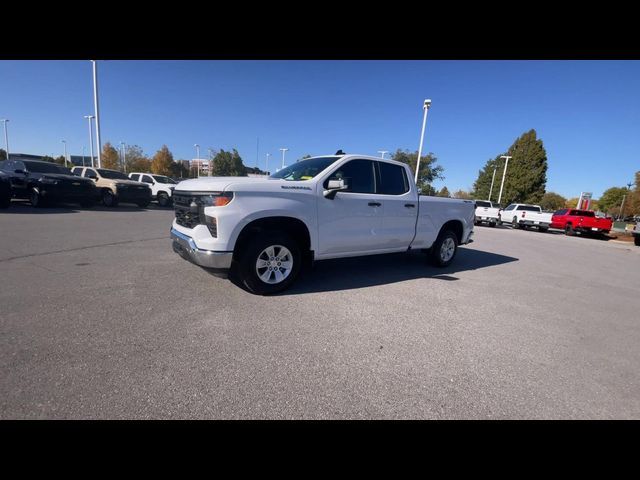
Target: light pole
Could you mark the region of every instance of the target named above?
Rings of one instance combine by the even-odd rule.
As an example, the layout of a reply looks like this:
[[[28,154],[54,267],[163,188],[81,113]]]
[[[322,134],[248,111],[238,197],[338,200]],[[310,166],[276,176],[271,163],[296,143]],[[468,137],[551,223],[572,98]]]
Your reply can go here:
[[[282,164],[281,168],[284,168],[285,166],[285,152],[288,151],[288,148],[281,148],[278,150],[282,151]]]
[[[98,168],[101,168],[101,144],[100,137],[99,114],[98,89],[97,68],[97,61],[91,60],[93,67],[93,73],[94,95],[94,104],[96,124],[96,142],[98,157],[97,156],[98,164]]]
[[[501,199],[506,173],[509,159],[513,158],[511,157],[513,156],[502,156],[499,158],[505,158],[506,160],[502,179],[501,184],[500,192],[499,193],[498,203],[500,206]]]
[[[125,143],[121,141],[120,144],[121,146],[122,156],[123,172],[126,173],[126,158]]]
[[[66,142],[67,141],[63,140],[62,141],[64,148],[64,162],[65,168],[67,165],[67,157]]]
[[[89,120],[89,133],[90,143],[91,163],[91,167],[94,168],[94,155],[93,146],[92,125],[92,119],[96,117],[91,115],[88,115],[83,117]]]
[[[495,176],[497,168],[496,166],[493,173],[492,180],[489,195],[488,201],[490,201],[491,196],[492,192],[492,189],[494,184]]]
[[[4,131],[6,150],[6,160],[9,160],[9,145],[8,141],[7,124],[9,121],[9,119],[0,119],[4,124]]]
[[[194,144],[194,146],[196,149],[196,163],[198,170],[198,179],[200,175],[200,163],[199,159],[200,151],[200,147],[198,144]]]
[[[381,158],[384,159],[384,155],[389,152],[387,151],[379,151],[377,152],[381,154]]]
[[[265,170],[268,177],[269,173],[268,166],[269,158],[271,155],[272,154],[268,153],[266,155],[266,170]]]
[[[208,147],[209,157],[209,163],[208,176],[211,176],[211,172],[213,159],[213,149],[209,148]]]
[[[415,179],[416,184],[417,184],[419,168],[422,150],[425,128],[426,126],[427,114],[432,102],[429,98],[424,100],[423,108],[424,112],[422,128],[417,160],[416,166]]]

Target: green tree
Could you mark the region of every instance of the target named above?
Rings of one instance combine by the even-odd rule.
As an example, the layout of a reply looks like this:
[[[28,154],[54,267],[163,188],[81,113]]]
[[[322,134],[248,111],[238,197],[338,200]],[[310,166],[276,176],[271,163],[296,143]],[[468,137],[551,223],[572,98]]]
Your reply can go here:
[[[103,146],[101,157],[101,167],[107,169],[116,170],[120,170],[120,164],[118,151],[114,148],[110,142],[106,142]]]
[[[46,155],[42,157],[42,161],[50,162],[52,163],[56,163],[54,158]]]
[[[151,171],[155,174],[168,176],[171,175],[171,166],[174,161],[172,154],[166,145],[163,145],[160,150],[157,151],[153,158],[151,162]]]
[[[211,176],[247,176],[247,173],[241,158],[236,149],[229,151],[221,150],[215,154],[212,162],[213,164],[211,172]]]
[[[472,193],[461,189],[453,193],[452,197],[458,199],[465,199],[470,200],[474,199],[474,197]]]
[[[546,192],[543,196],[539,204],[543,210],[551,210],[555,211],[564,207],[567,200],[566,198],[554,192]]]
[[[437,159],[434,154],[430,153],[421,157],[417,185],[421,193],[427,195],[431,195],[435,194],[435,189],[433,189],[432,184],[436,179],[444,179],[443,173],[444,169],[441,165],[436,165]],[[396,152],[391,154],[391,159],[397,161],[408,164],[415,175],[418,152],[416,151],[412,153],[408,150],[397,149]]]
[[[62,155],[59,156],[54,158],[53,162],[59,165],[64,166],[65,166],[65,157]]]
[[[501,201],[505,205],[516,202],[539,204],[545,192],[547,165],[547,157],[542,140],[538,139],[535,129],[531,129],[520,136],[509,148],[506,153],[500,154],[494,158],[487,161],[483,169],[479,171],[478,176],[473,186],[473,191],[476,198],[488,199],[493,173],[496,168],[494,185],[491,200],[497,200],[504,171],[505,159],[499,158],[503,155],[512,156],[508,164]]]
[[[170,169],[171,171],[171,176],[177,178],[188,178],[190,173],[188,167],[184,165],[183,161],[174,161],[171,165]]]
[[[599,200],[599,206],[601,210],[609,214],[617,215],[620,214],[620,208],[622,204],[623,197],[629,193],[629,190],[625,187],[611,187],[605,191]],[[625,208],[624,216],[627,209]],[[625,204],[627,203],[625,199]]]
[[[438,192],[437,192],[436,196],[440,197],[444,197],[448,198],[451,197],[450,193],[446,186],[445,186]]]

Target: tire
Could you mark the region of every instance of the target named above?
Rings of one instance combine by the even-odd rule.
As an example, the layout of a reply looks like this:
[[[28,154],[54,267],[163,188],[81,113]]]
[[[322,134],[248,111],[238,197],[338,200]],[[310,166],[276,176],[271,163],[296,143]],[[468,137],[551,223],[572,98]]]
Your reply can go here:
[[[538,227],[539,232],[546,233],[548,231],[548,227]]]
[[[102,203],[107,207],[116,207],[118,204],[118,200],[111,190],[107,189],[104,189],[102,195]]]
[[[241,281],[250,292],[259,295],[268,295],[284,291],[294,282],[301,269],[302,259],[300,248],[297,242],[287,234],[278,232],[267,232],[256,236],[249,241],[240,258],[238,268]],[[284,265],[277,265],[267,266],[267,262],[276,262],[285,247],[285,258],[291,258],[291,268],[286,272]],[[285,276],[278,281],[276,272]],[[265,267],[259,267],[260,262]],[[275,269],[269,272],[269,268]],[[272,253],[271,257],[267,253]]]
[[[513,229],[519,229],[520,227],[519,223],[518,222],[517,217],[513,217],[511,224]]]
[[[635,246],[640,246],[640,235],[634,235],[634,242]]]
[[[169,196],[164,192],[159,192],[157,196],[157,201],[160,207],[166,207],[171,204],[171,200]]]
[[[574,236],[576,235],[576,231],[573,229],[572,225],[568,223],[565,227],[565,235],[570,236]]]
[[[457,252],[458,244],[457,236],[450,229],[445,231],[441,232],[431,248],[429,259],[431,264],[437,267],[442,268],[449,266],[452,262]]]
[[[489,226],[493,228],[496,226],[497,222],[489,222]]]
[[[32,189],[29,198],[31,205],[35,208],[41,208],[45,206],[45,201],[36,189]]]
[[[147,208],[150,203],[150,201],[148,200],[143,200],[145,201],[136,202],[137,206],[140,208]]]

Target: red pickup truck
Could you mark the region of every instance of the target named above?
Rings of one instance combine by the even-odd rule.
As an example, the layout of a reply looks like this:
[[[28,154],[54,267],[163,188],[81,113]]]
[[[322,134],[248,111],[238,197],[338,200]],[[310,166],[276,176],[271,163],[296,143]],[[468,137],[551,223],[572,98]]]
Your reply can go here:
[[[564,230],[566,235],[574,235],[578,232],[583,233],[595,233],[608,234],[612,227],[612,219],[606,218],[596,217],[594,211],[589,210],[567,209],[560,209],[553,214],[550,227]]]

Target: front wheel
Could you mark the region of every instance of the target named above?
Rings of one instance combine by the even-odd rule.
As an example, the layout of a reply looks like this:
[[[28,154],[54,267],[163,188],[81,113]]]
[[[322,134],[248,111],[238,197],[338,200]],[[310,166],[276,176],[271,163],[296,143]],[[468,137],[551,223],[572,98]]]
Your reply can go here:
[[[538,228],[539,232],[540,232],[544,233],[548,231],[548,227],[540,227]]]
[[[40,194],[37,189],[32,189],[30,196],[30,202],[33,207],[37,208],[41,208],[43,207],[45,202]]]
[[[150,201],[149,200],[146,200],[142,201],[136,202],[139,208],[147,208],[150,203]]]
[[[640,235],[634,235],[634,243],[636,246],[640,246]]]
[[[513,217],[512,222],[512,227],[513,229],[517,229],[521,227],[520,226],[518,222],[517,217]]]
[[[283,233],[273,232],[255,237],[249,242],[239,261],[239,268],[242,282],[250,292],[260,295],[267,295],[280,292],[288,288],[294,281],[300,271],[302,258],[298,243],[288,235]]]
[[[442,268],[449,266],[452,262],[457,251],[458,243],[458,239],[454,232],[448,230],[441,233],[431,248],[430,261],[434,266]]]
[[[574,236],[576,233],[571,224],[567,224],[565,227],[565,234],[568,236]]]
[[[171,201],[167,193],[161,192],[159,192],[157,197],[157,201],[160,207],[166,207],[170,205]]]

